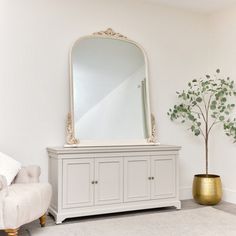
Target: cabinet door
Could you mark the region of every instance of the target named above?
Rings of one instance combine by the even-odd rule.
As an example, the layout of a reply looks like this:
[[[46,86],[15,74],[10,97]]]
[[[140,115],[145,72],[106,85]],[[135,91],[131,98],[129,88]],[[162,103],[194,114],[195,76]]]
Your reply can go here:
[[[156,157],[152,157],[151,162],[151,174],[154,179],[152,179],[151,190],[151,198],[154,199],[162,198],[175,197],[176,190],[175,189],[175,160],[174,156],[158,156]]]
[[[94,203],[94,199],[93,195],[94,191],[94,186],[92,183],[94,176],[94,161],[91,157],[91,159],[77,159],[63,160],[63,208],[81,207],[88,206],[92,206]]]
[[[125,157],[124,160],[124,198],[125,202],[136,201],[145,200],[149,200],[150,198],[150,183],[151,181],[149,180],[150,176],[150,159],[147,155],[147,157]]]
[[[123,158],[96,158],[95,161],[95,203],[96,205],[107,204],[119,203],[123,202]]]

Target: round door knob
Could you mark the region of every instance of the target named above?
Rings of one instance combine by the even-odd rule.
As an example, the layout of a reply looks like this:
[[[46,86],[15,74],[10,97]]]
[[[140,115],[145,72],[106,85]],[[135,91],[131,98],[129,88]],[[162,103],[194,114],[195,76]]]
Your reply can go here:
[[[153,179],[151,178],[153,177],[148,177],[149,180]]]
[[[95,184],[98,184],[98,181],[94,181]]]
[[[153,180],[154,180],[154,177],[150,178]]]

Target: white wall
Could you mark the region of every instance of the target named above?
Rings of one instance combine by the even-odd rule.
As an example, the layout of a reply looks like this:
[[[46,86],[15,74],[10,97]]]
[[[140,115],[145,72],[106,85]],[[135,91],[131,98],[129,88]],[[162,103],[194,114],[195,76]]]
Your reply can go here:
[[[65,138],[65,120],[69,107],[68,54],[71,45],[78,37],[111,27],[116,31],[125,35],[141,44],[146,50],[149,60],[151,91],[151,106],[157,120],[159,139],[161,143],[174,144],[183,146],[180,158],[180,183],[182,190],[182,197],[190,197],[192,178],[194,173],[202,172],[204,167],[203,152],[200,139],[193,137],[185,128],[170,122],[166,114],[167,110],[175,101],[175,91],[183,88],[188,80],[205,73],[207,69],[207,32],[206,17],[202,15],[160,6],[154,4],[131,0],[126,1],[104,0],[49,0],[23,0],[19,1],[7,0],[1,0],[0,29],[0,63],[1,67],[0,72],[0,106],[1,110],[0,127],[0,150],[11,155],[24,164],[39,164],[42,168],[42,180],[47,181],[47,160],[46,146],[63,146]]]
[[[230,8],[230,9],[218,12],[209,16],[209,28],[211,35],[211,40],[210,49],[211,49],[209,66],[211,66],[211,71],[215,71],[216,68],[220,68],[223,76],[229,76],[236,81],[236,13],[236,6]],[[212,148],[211,156],[211,160],[213,167],[214,172],[220,174],[222,179],[224,191],[224,200],[231,202],[236,203],[236,170],[235,172],[236,164],[236,144],[232,144],[232,139],[229,139],[224,133],[223,128],[215,129],[215,133],[214,142]],[[236,112],[234,112],[234,116],[236,117]]]

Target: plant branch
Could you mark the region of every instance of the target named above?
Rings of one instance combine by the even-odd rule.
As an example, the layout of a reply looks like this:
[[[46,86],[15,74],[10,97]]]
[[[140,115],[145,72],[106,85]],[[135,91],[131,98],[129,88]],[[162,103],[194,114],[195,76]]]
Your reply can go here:
[[[207,106],[207,113],[209,111],[211,100],[214,94],[215,93],[212,93],[209,98]]]
[[[200,110],[200,114],[201,114],[205,122],[206,122],[206,117],[205,117],[203,112],[201,108],[197,103],[196,105],[199,109]]]
[[[206,137],[206,136],[203,131],[201,127],[199,127],[200,131],[201,132],[204,139],[205,141]]]
[[[206,96],[202,95],[202,99],[204,104],[205,112],[207,111],[207,107],[205,99],[205,97]]]
[[[217,123],[216,119],[217,120],[216,118],[215,120],[210,127],[208,131],[208,135],[209,134],[214,125],[215,125],[217,124],[222,122],[218,121]]]

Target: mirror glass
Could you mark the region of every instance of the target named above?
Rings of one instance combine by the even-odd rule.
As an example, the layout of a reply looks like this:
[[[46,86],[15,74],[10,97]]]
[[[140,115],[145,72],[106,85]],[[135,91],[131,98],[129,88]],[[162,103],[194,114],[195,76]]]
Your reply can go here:
[[[150,135],[150,118],[148,92],[146,61],[144,53],[136,44],[131,41],[105,37],[99,37],[93,36],[79,39],[74,45],[71,52],[71,72],[72,106],[73,127],[75,138],[82,140],[111,140],[115,141],[126,140],[136,140],[147,139]]]

